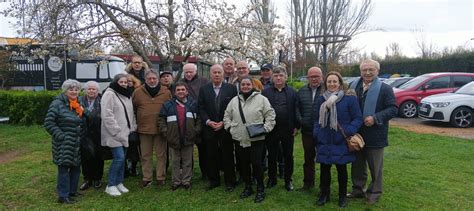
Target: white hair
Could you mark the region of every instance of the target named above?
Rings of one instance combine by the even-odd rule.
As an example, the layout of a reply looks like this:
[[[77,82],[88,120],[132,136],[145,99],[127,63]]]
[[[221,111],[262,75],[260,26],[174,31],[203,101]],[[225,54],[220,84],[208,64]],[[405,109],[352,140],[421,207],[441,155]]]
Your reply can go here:
[[[99,83],[98,83],[95,81],[88,81],[84,84],[83,89],[87,89],[89,86],[93,86],[96,87],[97,90],[101,90],[100,89]]]
[[[72,79],[66,79],[68,80],[64,81],[61,87],[62,91],[65,92],[69,89],[74,87],[78,87],[76,88],[81,89],[81,83],[79,81]]]

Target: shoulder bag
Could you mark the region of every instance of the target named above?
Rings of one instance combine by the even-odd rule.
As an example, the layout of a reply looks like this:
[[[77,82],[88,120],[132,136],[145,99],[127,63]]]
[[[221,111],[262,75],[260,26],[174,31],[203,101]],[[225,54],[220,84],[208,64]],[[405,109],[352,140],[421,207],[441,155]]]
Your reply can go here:
[[[246,125],[246,121],[244,116],[240,100],[241,99],[237,96],[238,101],[239,105],[239,110],[242,121],[245,126],[250,138],[252,138],[260,136],[265,135],[266,131],[265,133],[264,125],[263,123],[259,124],[256,124]]]
[[[357,133],[352,136],[347,136],[344,130],[338,122],[338,126],[342,133],[342,134],[346,140],[349,153],[350,152],[358,151],[362,150],[365,144],[365,143],[362,136],[358,133]]]

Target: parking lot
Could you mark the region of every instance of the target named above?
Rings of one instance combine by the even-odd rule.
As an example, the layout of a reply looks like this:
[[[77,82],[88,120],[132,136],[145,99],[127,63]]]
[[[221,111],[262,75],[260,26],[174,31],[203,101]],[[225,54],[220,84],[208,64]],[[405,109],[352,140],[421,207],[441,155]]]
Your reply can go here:
[[[456,128],[452,127],[449,123],[430,121],[425,120],[418,118],[400,118],[396,117],[390,121],[390,125],[402,128],[411,131],[419,133],[430,134],[436,134],[445,136],[449,136],[462,138],[474,140],[474,127],[472,126],[468,128]]]

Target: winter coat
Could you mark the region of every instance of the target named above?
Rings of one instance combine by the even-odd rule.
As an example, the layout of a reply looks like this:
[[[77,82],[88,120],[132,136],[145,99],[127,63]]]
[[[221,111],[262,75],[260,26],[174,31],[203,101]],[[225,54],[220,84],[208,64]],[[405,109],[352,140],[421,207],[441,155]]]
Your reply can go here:
[[[374,119],[375,123],[370,128],[364,125],[360,128],[359,132],[364,139],[366,148],[382,148],[388,146],[388,138],[389,120],[396,116],[398,112],[398,108],[396,104],[396,99],[393,90],[388,84],[382,83],[382,84],[377,101],[375,110]],[[358,102],[363,112],[363,105],[365,99],[362,98],[362,90],[363,92],[362,80],[359,80],[360,82],[356,87],[355,91],[358,97]]]
[[[157,123],[157,119],[163,104],[172,98],[171,93],[167,88],[161,87],[158,93],[153,97],[149,94],[144,85],[135,90],[132,97],[134,109],[136,110],[138,133],[143,134],[155,135],[159,133]]]
[[[186,78],[181,79],[181,81],[187,84],[189,89],[188,88],[189,96],[192,97],[194,99],[199,99],[200,88],[209,83],[209,80],[196,74],[191,80],[187,80]]]
[[[309,85],[306,85],[299,90],[297,94],[298,96],[298,108],[300,116],[298,119],[301,119],[301,130],[302,134],[308,135],[312,135],[313,133],[314,124],[315,118],[315,112],[314,114],[315,109],[314,106],[320,95],[322,89],[322,85],[318,87],[313,102],[312,91],[312,90]]]
[[[82,118],[77,115],[76,111],[69,109],[69,101],[66,95],[62,93],[54,99],[50,105],[44,121],[44,126],[46,130],[52,137],[52,151],[53,161],[56,165],[73,166],[79,166],[81,163],[80,144],[86,136],[86,111],[85,109]],[[84,107],[83,102],[78,98],[79,103]]]
[[[313,134],[316,141],[317,154],[315,162],[327,164],[346,164],[355,161],[355,153],[349,152],[347,147],[346,140],[340,130],[335,130],[329,127],[329,123],[325,128],[321,128],[319,122],[319,113],[321,105],[325,100],[323,96],[320,96],[317,101],[315,107],[315,121]],[[338,124],[343,128],[347,136],[351,136],[356,133],[362,124],[362,115],[355,96],[349,96],[345,95],[340,101],[336,103],[337,117]]]
[[[174,149],[180,149],[184,146],[193,146],[194,142],[199,142],[200,138],[199,135],[201,131],[201,124],[200,120],[198,116],[198,110],[196,101],[189,97],[184,105],[185,105],[185,134],[181,134],[181,128],[179,124],[179,117],[177,113],[177,109],[178,103],[176,97],[165,103],[161,109],[157,123],[162,135],[165,137],[168,143],[168,146]]]
[[[226,109],[224,115],[224,128],[231,133],[233,139],[240,142],[250,142],[260,140],[264,140],[266,136],[261,136],[250,138],[245,126],[240,115],[239,108],[239,100],[240,100],[245,119],[246,119],[246,125],[259,124],[264,123],[264,128],[267,133],[273,130],[275,123],[275,113],[267,98],[262,95],[258,91],[254,91],[245,101],[242,95],[238,95],[231,100]]]
[[[136,131],[137,127],[131,99],[116,92],[112,88],[107,88],[102,97],[101,102],[101,116],[102,120],[101,127],[101,145],[111,147],[118,147],[122,146],[127,147],[129,146],[128,140],[128,136],[131,131]],[[128,129],[127,119],[126,119],[124,107],[119,99],[120,98],[125,106],[131,126]]]

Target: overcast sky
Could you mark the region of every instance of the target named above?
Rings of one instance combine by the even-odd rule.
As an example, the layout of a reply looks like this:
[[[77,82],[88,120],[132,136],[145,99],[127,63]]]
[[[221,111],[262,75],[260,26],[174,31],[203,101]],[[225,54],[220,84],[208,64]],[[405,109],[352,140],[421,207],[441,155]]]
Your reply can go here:
[[[474,40],[470,40],[474,35],[474,0],[373,0],[374,4],[373,12],[368,21],[368,28],[373,31],[364,33],[354,38],[349,44],[365,52],[376,52],[380,55],[384,55],[386,46],[393,42],[399,43],[404,54],[412,57],[417,55],[418,51],[416,47],[415,35],[412,31],[415,29],[420,29],[424,31],[424,35],[428,41],[433,43],[440,51],[445,47],[455,47],[459,46],[474,47]],[[290,0],[274,0],[278,15],[280,18],[279,22],[284,22],[288,15],[287,10]],[[16,36],[15,29],[9,26],[6,18],[0,17],[0,36]],[[9,3],[0,3],[0,10],[4,8]],[[352,0],[356,2],[361,0]]]

